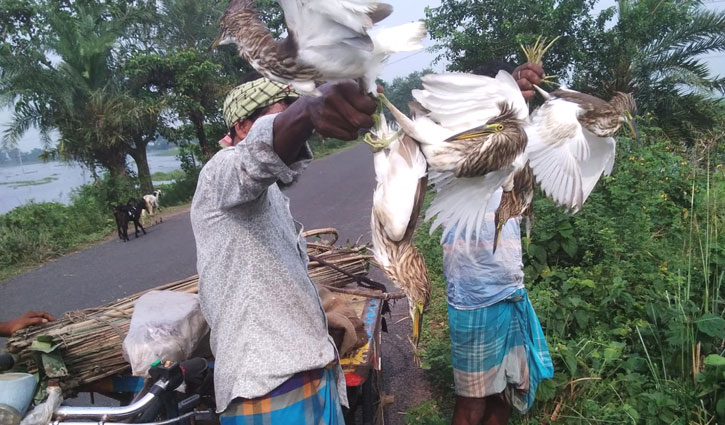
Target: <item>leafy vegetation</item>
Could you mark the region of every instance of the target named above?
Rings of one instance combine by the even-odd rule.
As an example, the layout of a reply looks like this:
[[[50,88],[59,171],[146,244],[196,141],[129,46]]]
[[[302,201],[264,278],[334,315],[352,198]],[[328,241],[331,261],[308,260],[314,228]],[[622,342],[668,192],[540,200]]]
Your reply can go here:
[[[725,276],[725,235],[725,179],[721,135],[703,138],[695,148],[689,149],[666,142],[660,129],[651,127],[643,131],[644,146],[624,138],[618,140],[618,157],[613,176],[600,183],[578,215],[566,215],[539,194],[535,204],[536,222],[530,241],[525,240],[526,287],[545,332],[555,366],[555,379],[541,383],[536,402],[529,415],[518,418],[516,423],[592,423],[596,422],[705,424],[725,421],[725,331],[723,283]],[[418,232],[417,245],[424,253],[435,288],[424,334],[423,361],[440,396],[436,415],[446,417],[452,409],[452,377],[447,329],[445,290],[440,261],[439,235],[428,235],[426,223]]]
[[[185,176],[185,172],[181,170],[174,170],[169,172],[154,172],[151,176],[154,181],[165,181],[181,179]]]

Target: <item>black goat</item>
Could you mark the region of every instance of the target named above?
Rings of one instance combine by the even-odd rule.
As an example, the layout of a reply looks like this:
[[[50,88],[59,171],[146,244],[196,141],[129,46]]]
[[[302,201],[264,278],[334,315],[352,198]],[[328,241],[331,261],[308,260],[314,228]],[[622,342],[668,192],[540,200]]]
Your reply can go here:
[[[138,231],[139,227],[140,227],[144,235],[147,233],[140,222],[142,211],[147,208],[146,201],[142,199],[137,200],[131,197],[126,205],[130,208],[129,213],[129,218],[134,222],[135,230],[135,236],[138,237]]]
[[[132,216],[131,211],[132,208],[127,205],[118,205],[114,207],[114,216],[116,221],[118,234],[119,238],[125,242],[129,240],[127,232],[128,223]]]
[[[125,242],[129,241],[128,232],[128,222],[133,220],[135,229],[135,237],[138,237],[138,229],[140,228],[145,235],[147,233],[140,222],[141,214],[144,209],[146,209],[146,203],[143,199],[137,200],[131,198],[126,205],[118,205],[113,208],[114,216],[116,221],[119,238]]]

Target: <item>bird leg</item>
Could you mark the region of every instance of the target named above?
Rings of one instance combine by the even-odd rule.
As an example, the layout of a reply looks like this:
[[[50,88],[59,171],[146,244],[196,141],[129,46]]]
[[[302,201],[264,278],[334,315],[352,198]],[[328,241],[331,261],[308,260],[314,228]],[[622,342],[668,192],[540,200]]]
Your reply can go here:
[[[363,142],[369,145],[374,153],[383,150],[391,143],[402,135],[402,131],[400,130],[390,137],[375,137],[372,132],[367,132],[363,137]],[[383,105],[389,102],[382,93],[379,93],[376,101],[378,105],[375,112],[372,116],[374,123],[375,134],[381,134],[381,114],[383,114]]]

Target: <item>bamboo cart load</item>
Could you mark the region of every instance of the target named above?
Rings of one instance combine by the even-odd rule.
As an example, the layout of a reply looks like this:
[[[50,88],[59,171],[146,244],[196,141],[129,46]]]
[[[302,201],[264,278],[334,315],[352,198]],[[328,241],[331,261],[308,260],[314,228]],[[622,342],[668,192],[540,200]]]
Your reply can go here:
[[[136,300],[150,291],[161,290],[198,293],[198,275],[143,291],[101,306],[66,313],[63,317],[51,323],[22,330],[12,335],[7,341],[8,350],[19,357],[19,363],[25,366],[31,374],[42,367],[45,376],[58,378],[66,394],[71,394],[79,387],[125,371],[130,367],[121,353],[123,341],[128,331]],[[366,246],[356,245],[345,247],[336,247],[337,233],[336,229],[320,229],[306,232],[302,235],[310,239],[307,248],[309,256],[319,261],[309,261],[308,270],[310,276],[316,284],[335,290],[345,291],[342,287],[369,273],[370,256],[366,254]]]

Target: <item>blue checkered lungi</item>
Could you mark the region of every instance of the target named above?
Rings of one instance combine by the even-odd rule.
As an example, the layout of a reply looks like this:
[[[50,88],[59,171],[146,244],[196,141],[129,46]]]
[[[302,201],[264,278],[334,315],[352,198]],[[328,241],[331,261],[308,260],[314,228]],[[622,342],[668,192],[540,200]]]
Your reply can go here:
[[[251,399],[235,399],[220,416],[221,425],[275,425],[279,424],[298,425],[345,425],[344,418],[339,399],[334,369],[326,368],[296,374],[269,394],[262,397]]]
[[[470,310],[459,310],[448,306],[452,356],[456,394],[464,397],[481,398],[503,392],[507,399],[518,411],[525,413],[532,406],[538,384],[544,379],[553,378],[553,367],[543,331],[529,300],[525,289],[519,289],[506,299],[488,307]]]

